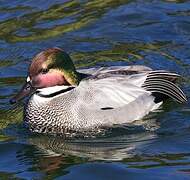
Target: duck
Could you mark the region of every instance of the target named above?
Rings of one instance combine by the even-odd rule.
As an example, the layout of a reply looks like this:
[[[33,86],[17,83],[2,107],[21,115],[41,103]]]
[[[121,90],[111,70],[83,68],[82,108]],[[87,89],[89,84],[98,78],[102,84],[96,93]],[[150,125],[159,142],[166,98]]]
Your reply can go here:
[[[33,58],[29,68],[25,83],[21,89],[10,101],[11,104],[16,103],[26,97],[29,97],[26,102],[24,110],[24,121],[28,128],[33,132],[39,133],[58,134],[93,132],[97,132],[102,128],[110,128],[116,125],[122,125],[139,120],[151,112],[157,109],[169,98],[179,103],[186,103],[187,99],[183,91],[176,85],[177,81],[181,76],[175,73],[164,70],[152,70],[151,68],[141,65],[121,66],[99,67],[95,67],[83,69],[76,69],[70,56],[62,49],[56,47],[45,50],[39,53]]]

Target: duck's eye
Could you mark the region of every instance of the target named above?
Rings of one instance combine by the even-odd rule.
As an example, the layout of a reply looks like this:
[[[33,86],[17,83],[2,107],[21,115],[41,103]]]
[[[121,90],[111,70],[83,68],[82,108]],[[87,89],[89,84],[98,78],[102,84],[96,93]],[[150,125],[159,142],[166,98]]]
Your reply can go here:
[[[48,71],[48,69],[41,69],[41,73],[44,74],[46,74]]]

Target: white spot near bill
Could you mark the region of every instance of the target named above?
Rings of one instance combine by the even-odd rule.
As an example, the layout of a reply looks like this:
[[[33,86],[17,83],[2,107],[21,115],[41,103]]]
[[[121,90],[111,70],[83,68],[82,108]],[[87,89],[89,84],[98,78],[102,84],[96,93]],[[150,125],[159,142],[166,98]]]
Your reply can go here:
[[[32,81],[31,80],[29,76],[28,76],[26,80],[28,82]]]

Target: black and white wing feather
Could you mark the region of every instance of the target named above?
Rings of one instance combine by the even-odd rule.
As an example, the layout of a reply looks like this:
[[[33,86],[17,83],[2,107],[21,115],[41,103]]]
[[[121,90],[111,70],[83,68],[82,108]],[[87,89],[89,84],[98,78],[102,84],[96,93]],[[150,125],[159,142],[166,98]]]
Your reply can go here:
[[[180,103],[183,103],[187,101],[187,99],[185,95],[181,89],[175,84],[176,80],[181,76],[175,73],[171,73],[166,71],[159,70],[161,71],[151,71],[148,75],[142,87],[148,91],[155,93],[161,94],[171,98],[176,101]]]

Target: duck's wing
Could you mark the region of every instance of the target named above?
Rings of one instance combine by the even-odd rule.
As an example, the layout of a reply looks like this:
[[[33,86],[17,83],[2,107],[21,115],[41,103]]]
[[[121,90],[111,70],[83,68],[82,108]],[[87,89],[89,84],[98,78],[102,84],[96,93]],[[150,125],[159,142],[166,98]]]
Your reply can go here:
[[[80,87],[84,89],[80,92],[86,92],[86,94],[91,94],[92,100],[93,101],[89,103],[93,106],[91,107],[104,108],[116,108],[121,107],[130,103],[133,101],[137,100],[138,97],[142,96],[146,97],[152,95],[156,103],[160,102],[169,97],[178,102],[183,103],[187,101],[186,97],[182,90],[175,84],[176,80],[180,77],[178,74],[160,70],[156,71],[153,71],[149,69],[142,68],[141,72],[138,65],[138,72],[134,72],[135,67],[128,69],[123,69],[127,67],[124,67],[121,72],[121,68],[116,70],[116,69],[100,71],[100,72],[93,75],[86,80],[81,82]]]
[[[115,75],[99,78],[94,77],[90,79],[87,79],[81,82],[79,86],[76,89],[79,94],[79,99],[83,99],[83,102],[85,102],[88,104],[88,108],[96,109],[117,108],[124,106],[135,100],[139,97],[143,95],[151,96],[151,92],[147,91],[143,88],[138,85],[143,84],[147,77],[147,73],[140,73],[142,74],[138,74],[131,76],[119,75]]]

